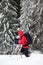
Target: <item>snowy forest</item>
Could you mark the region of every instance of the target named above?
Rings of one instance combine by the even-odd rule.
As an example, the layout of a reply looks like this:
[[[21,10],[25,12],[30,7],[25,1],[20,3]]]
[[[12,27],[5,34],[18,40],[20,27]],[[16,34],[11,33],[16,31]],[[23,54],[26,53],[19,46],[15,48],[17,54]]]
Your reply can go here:
[[[18,35],[16,33],[18,28],[23,29],[25,33],[26,32],[29,31],[30,34],[32,38],[33,42],[30,48],[30,50],[31,52],[35,50],[40,51],[42,54],[43,52],[43,0],[0,0],[0,55],[7,55],[5,54],[10,55],[15,55],[15,49],[17,45],[16,43],[15,45],[15,37]]]

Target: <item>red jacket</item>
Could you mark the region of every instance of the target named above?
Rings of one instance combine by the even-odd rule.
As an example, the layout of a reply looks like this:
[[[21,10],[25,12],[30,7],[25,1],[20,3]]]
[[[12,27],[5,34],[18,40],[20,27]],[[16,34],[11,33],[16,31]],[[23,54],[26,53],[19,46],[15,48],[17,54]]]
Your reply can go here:
[[[18,43],[19,44],[23,45],[21,46],[24,48],[28,48],[29,46],[30,45],[26,46],[23,46],[24,45],[28,43],[28,42],[25,36],[24,35],[23,31],[21,29],[20,31],[19,29],[18,34],[20,37]]]

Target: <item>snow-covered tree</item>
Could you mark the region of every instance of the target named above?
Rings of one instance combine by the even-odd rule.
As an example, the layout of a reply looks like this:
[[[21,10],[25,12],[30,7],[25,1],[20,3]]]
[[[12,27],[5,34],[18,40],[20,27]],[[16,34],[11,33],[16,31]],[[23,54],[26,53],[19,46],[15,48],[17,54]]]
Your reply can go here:
[[[0,4],[0,45],[1,49],[0,50],[0,54],[10,54],[14,51],[13,48],[14,42],[15,44],[14,39],[16,34],[15,33],[17,29],[18,26],[19,28],[19,21],[17,17],[18,16],[17,13],[17,8],[18,10],[17,3],[15,1],[11,0],[2,0]]]
[[[33,42],[34,42],[32,48],[33,48],[37,49],[38,47],[38,49],[42,47],[40,47],[41,42],[40,35],[41,37],[40,33],[41,35],[43,31],[43,23],[42,25],[43,21],[42,23],[43,19],[42,21],[43,17],[43,13],[42,15],[43,11],[43,1],[41,0],[21,0],[21,5],[20,3],[21,8],[20,17],[19,18],[21,22],[20,21],[21,27],[20,28],[24,30],[24,32],[28,31],[30,34],[31,36],[32,34]],[[37,41],[35,45],[35,39]],[[40,45],[39,43],[40,41]],[[38,43],[38,44],[37,45],[37,43]]]

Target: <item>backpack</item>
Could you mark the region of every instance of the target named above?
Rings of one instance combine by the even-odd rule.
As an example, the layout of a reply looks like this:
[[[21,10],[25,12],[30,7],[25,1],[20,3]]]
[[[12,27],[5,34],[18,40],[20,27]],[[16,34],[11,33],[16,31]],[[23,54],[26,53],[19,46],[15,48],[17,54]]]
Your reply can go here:
[[[26,38],[28,42],[28,44],[32,44],[32,38],[28,32],[27,31],[24,35]]]

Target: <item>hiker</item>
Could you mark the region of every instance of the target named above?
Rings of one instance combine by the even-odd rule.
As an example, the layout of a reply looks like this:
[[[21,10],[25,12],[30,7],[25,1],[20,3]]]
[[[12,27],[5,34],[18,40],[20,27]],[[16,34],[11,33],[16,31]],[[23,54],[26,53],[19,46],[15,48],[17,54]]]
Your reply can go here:
[[[29,47],[32,41],[31,42],[30,36],[28,32],[24,33],[23,30],[18,30],[18,34],[19,36],[17,40],[16,39],[16,43],[22,45],[21,53],[22,53],[27,57],[29,57],[29,55],[28,52],[29,54],[28,49]],[[27,37],[28,35],[28,39]],[[30,39],[30,40],[29,41],[29,39]]]

